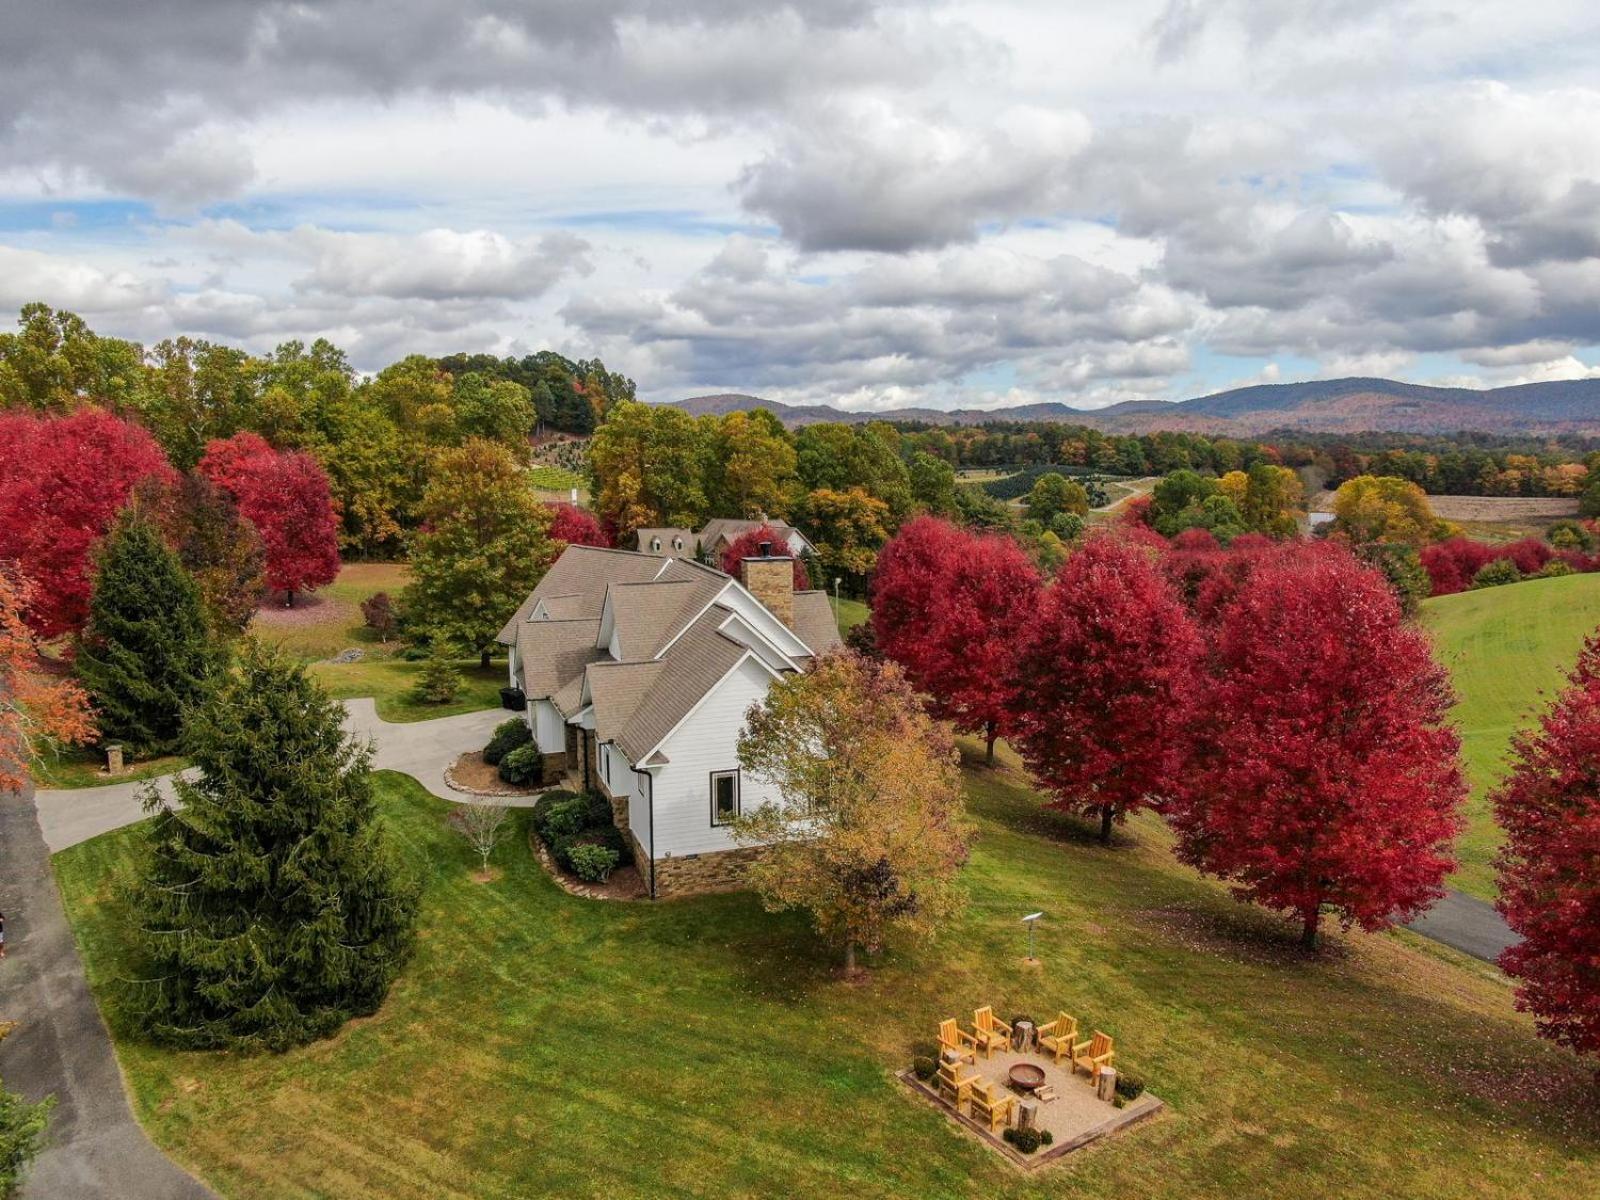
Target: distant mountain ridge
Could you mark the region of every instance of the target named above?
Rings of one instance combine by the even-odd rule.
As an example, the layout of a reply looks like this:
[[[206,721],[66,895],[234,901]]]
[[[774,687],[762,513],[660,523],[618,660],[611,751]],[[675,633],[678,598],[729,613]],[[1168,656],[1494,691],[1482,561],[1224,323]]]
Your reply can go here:
[[[1546,435],[1564,433],[1600,435],[1600,379],[1532,383],[1484,390],[1433,387],[1370,377],[1247,386],[1183,401],[1129,401],[1098,409],[1080,409],[1055,401],[988,410],[970,409],[944,410],[916,407],[867,412],[842,410],[829,405],[793,405],[738,393],[697,396],[671,403],[695,416],[765,408],[791,427],[830,421],[860,423],[872,420],[917,421],[933,424],[977,424],[995,421],[1056,421],[1123,433],[1175,430],[1243,436],[1278,430],[1331,433],[1381,432],[1440,433],[1467,431],[1502,434]]]

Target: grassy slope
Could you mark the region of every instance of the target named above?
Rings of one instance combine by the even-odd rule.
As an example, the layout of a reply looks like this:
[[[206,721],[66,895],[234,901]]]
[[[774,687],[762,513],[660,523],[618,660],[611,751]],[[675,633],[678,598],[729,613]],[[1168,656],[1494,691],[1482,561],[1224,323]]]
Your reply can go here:
[[[280,1056],[180,1055],[122,1039],[118,1047],[139,1116],[156,1140],[229,1197],[819,1196],[1148,1197],[1580,1196],[1600,1191],[1592,1084],[1569,1056],[1537,1041],[1497,974],[1407,935],[1350,938],[1321,962],[1303,962],[1283,942],[1287,934],[1173,864],[1154,822],[1105,852],[1006,777],[977,770],[968,779],[980,836],[966,874],[971,908],[938,942],[887,957],[865,987],[838,983],[800,917],[767,914],[746,894],[651,905],[586,902],[557,890],[518,839],[497,853],[505,877],[489,886],[470,883],[468,851],[443,825],[445,806],[404,777],[380,775],[384,812],[409,861],[427,877],[418,953],[381,1012],[329,1041]],[[1168,1116],[1027,1178],[963,1136],[891,1078],[939,1019],[984,1003],[1042,1018],[1063,1006],[1116,1036],[1125,1058],[1172,1107]],[[124,926],[111,893],[137,835],[121,830],[56,856],[58,876],[102,1005],[119,970],[116,938]],[[1023,968],[1020,914],[1042,906],[1041,970]]]
[[[317,593],[313,606],[298,615],[269,611],[258,615],[251,629],[258,637],[277,644],[311,666],[311,671],[337,699],[375,696],[379,714],[389,722],[422,720],[492,707],[499,703],[498,690],[505,682],[505,669],[498,663],[483,671],[476,657],[460,660],[465,682],[456,701],[443,706],[416,702],[410,695],[424,664],[399,660],[400,643],[381,644],[365,626],[360,609],[361,601],[382,590],[396,599],[410,576],[404,564],[358,563],[344,565],[336,582]],[[361,649],[364,657],[350,664],[325,661],[352,647]]]
[[[1439,659],[1451,669],[1460,699],[1454,714],[1462,733],[1465,762],[1473,787],[1469,827],[1459,847],[1463,865],[1454,882],[1460,889],[1488,899],[1495,895],[1491,860],[1500,840],[1486,796],[1502,774],[1504,756],[1512,733],[1526,722],[1560,686],[1586,636],[1600,626],[1600,575],[1590,574],[1527,582],[1431,599],[1422,604],[1423,623],[1432,631]]]

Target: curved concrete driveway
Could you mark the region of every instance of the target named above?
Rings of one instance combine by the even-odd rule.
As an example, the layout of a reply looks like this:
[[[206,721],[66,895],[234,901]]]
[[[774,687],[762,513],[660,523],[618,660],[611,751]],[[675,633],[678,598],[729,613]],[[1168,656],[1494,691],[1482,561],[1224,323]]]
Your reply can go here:
[[[19,1021],[19,1029],[0,1046],[0,1071],[7,1087],[34,1101],[53,1094],[57,1099],[43,1149],[24,1185],[23,1200],[215,1200],[214,1194],[180,1169],[152,1144],[131,1113],[109,1036],[90,991],[55,882],[30,796],[0,793],[0,908],[7,916],[8,955],[0,964],[0,1017]]]
[[[434,795],[458,803],[475,803],[483,799],[449,788],[444,781],[444,771],[463,752],[483,748],[494,727],[510,715],[503,710],[494,709],[411,723],[390,723],[379,718],[372,698],[346,700],[346,727],[354,736],[369,738],[374,747],[373,767],[410,774]],[[141,819],[144,815],[139,798],[145,787],[152,782],[170,799],[172,775],[150,780],[68,790],[40,790],[35,797],[39,825],[51,854]],[[532,804],[532,797],[504,800],[511,806]]]

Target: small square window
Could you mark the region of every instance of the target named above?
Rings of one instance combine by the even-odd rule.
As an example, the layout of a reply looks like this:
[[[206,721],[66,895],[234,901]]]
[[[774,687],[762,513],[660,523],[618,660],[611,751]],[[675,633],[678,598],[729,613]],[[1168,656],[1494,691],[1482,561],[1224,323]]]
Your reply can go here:
[[[740,802],[739,771],[714,772],[711,776],[711,822],[713,826],[729,824],[739,816]]]

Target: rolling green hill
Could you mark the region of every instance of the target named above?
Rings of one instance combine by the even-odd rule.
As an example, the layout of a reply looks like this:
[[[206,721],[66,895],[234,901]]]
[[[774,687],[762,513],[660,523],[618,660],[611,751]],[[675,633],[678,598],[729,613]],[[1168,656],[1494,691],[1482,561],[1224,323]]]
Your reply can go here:
[[[1463,891],[1491,900],[1495,893],[1491,861],[1500,840],[1487,804],[1487,793],[1503,774],[1504,756],[1513,731],[1530,720],[1561,685],[1587,635],[1600,625],[1600,573],[1526,582],[1430,599],[1422,605],[1422,619],[1433,635],[1439,659],[1451,670],[1460,699],[1454,712],[1462,734],[1465,762],[1473,788],[1468,829],[1459,847],[1463,865],[1453,883]]]

